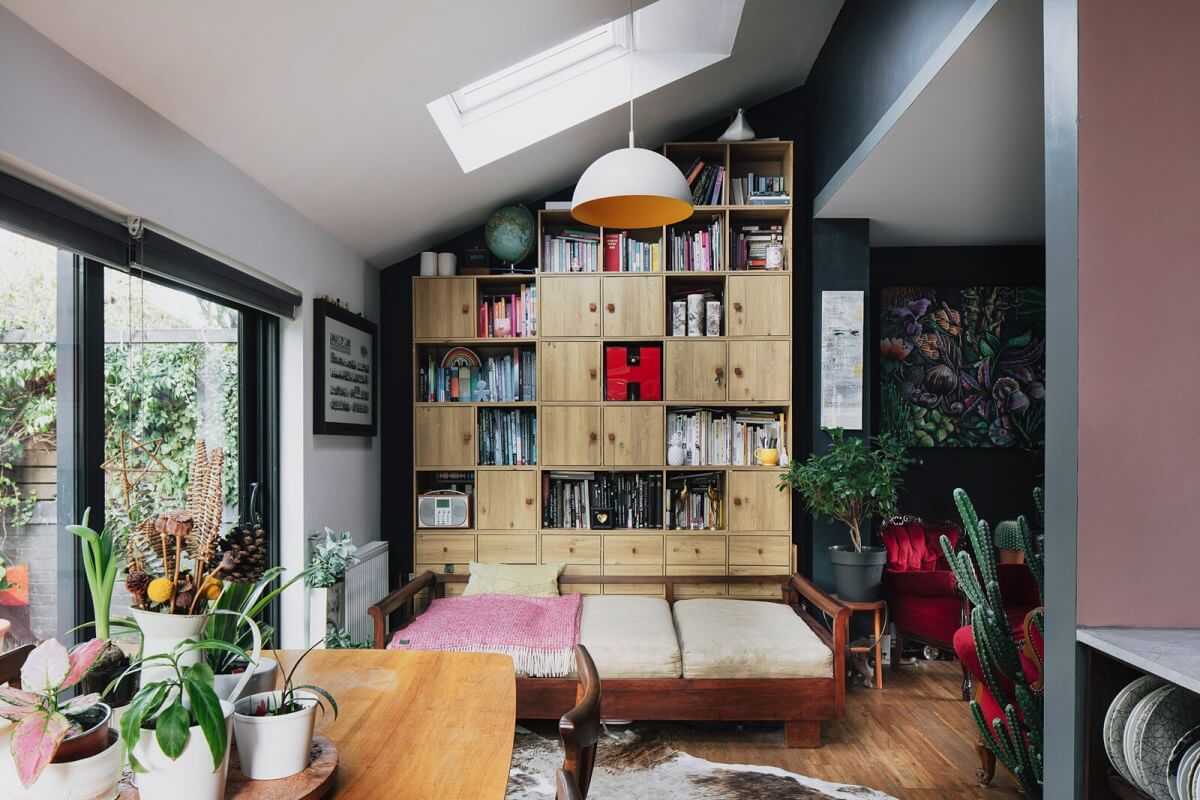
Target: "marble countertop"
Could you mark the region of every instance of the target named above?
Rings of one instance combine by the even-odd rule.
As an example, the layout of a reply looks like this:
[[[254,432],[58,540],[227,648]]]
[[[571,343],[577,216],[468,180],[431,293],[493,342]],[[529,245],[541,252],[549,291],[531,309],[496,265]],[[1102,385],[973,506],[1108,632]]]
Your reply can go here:
[[[1077,641],[1137,668],[1200,694],[1200,629],[1162,629],[1148,628],[1082,627],[1077,629]]]

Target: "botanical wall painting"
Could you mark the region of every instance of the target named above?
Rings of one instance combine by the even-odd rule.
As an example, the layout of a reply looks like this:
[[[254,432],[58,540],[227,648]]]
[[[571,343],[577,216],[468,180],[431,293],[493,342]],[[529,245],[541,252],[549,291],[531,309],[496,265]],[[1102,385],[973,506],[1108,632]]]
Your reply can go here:
[[[896,434],[912,447],[1002,447],[1042,449],[1044,440],[1045,398],[1045,289],[1038,287],[897,287],[883,290],[881,301],[881,432]]]

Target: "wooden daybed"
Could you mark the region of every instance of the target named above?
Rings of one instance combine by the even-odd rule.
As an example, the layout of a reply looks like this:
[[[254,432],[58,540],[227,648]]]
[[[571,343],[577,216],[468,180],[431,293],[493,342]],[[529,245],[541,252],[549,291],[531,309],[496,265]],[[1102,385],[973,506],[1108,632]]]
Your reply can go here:
[[[787,747],[821,747],[821,722],[842,718],[845,705],[845,658],[850,610],[800,575],[735,576],[569,576],[570,584],[651,584],[664,586],[666,602],[675,610],[674,585],[780,583],[780,601],[788,605],[832,653],[832,674],[828,677],[606,679],[601,668],[604,716],[609,719],[724,721],[784,721]],[[405,628],[416,616],[418,594],[430,589],[434,598],[445,597],[445,584],[467,582],[469,575],[435,573],[426,571],[367,610],[374,620],[374,647],[385,648],[393,631]],[[578,683],[574,678],[517,677],[517,717],[528,719],[557,719],[575,703]],[[831,620],[832,634],[811,615],[810,610]]]

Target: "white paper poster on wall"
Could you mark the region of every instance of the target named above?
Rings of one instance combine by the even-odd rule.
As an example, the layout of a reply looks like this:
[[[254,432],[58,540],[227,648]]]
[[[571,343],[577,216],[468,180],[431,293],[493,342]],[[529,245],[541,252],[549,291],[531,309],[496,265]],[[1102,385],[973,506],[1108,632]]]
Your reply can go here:
[[[822,296],[821,330],[821,426],[825,428],[841,428],[849,430],[861,430],[863,426],[864,316],[864,293],[860,291],[823,291]]]
[[[371,334],[332,318],[326,318],[326,399],[325,418],[326,422],[369,425],[373,422],[372,383],[371,369],[373,363]]]

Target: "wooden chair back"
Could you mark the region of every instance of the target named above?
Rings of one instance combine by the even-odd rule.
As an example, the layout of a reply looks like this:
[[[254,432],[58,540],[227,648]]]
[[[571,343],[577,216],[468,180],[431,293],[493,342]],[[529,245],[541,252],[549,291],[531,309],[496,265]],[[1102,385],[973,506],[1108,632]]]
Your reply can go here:
[[[581,795],[573,774],[564,770],[558,770],[556,774],[556,800],[584,800],[583,796]]]
[[[29,655],[34,649],[34,645],[28,644],[0,654],[0,684],[6,683],[14,687],[20,687],[20,671]]]
[[[577,791],[577,795],[563,795],[560,788],[559,797],[577,797],[581,800],[586,800],[596,756],[596,749],[601,727],[601,681],[593,660],[584,646],[578,644],[575,648],[576,669],[579,679],[576,706],[560,719],[559,730],[564,748],[564,765],[558,775],[572,778]]]

